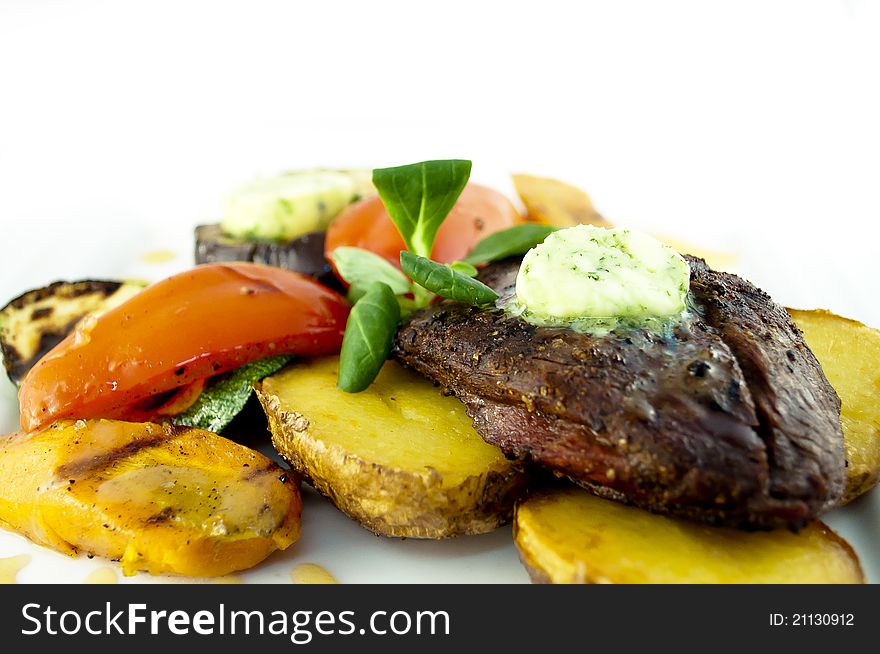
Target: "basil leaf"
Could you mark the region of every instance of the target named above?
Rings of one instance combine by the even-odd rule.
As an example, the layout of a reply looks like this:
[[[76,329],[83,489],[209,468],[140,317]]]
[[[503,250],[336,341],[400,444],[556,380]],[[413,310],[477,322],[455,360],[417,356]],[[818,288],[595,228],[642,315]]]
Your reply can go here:
[[[410,252],[402,251],[400,255],[402,270],[417,283],[432,292],[443,297],[476,305],[494,302],[498,296],[495,291],[481,282],[464,275],[443,264],[438,263]]]
[[[242,410],[253,392],[253,383],[278,371],[294,358],[288,355],[278,355],[247,364],[229,373],[217,376],[211,380],[193,405],[183,412],[171,418],[171,422],[175,424],[203,429],[217,433],[223,430]]]
[[[393,291],[386,283],[374,282],[357,302],[350,312],[341,348],[337,386],[343,391],[351,393],[359,392],[367,388],[378,374],[389,354],[400,317],[400,307]]]
[[[547,236],[559,228],[553,226],[536,224],[521,224],[492,234],[479,241],[464,261],[473,264],[486,263],[525,253],[545,240]]]
[[[455,261],[450,264],[448,264],[451,269],[464,275],[470,277],[475,277],[479,271],[474,265],[463,261]]]
[[[430,256],[437,231],[455,204],[470,176],[472,162],[465,160],[437,160],[396,167],[373,170],[372,180],[388,212],[410,251],[426,257]]]
[[[337,270],[342,278],[354,289],[364,289],[360,292],[361,296],[368,286],[375,282],[382,282],[389,286],[394,293],[400,295],[411,293],[412,289],[409,280],[394,266],[381,256],[367,250],[355,247],[342,246],[335,249],[331,255]]]

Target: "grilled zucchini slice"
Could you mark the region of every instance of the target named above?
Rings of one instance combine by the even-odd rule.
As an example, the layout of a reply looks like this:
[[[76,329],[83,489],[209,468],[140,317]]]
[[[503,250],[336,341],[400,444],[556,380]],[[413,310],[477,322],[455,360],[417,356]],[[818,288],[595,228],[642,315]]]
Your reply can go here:
[[[85,315],[102,313],[117,306],[137,293],[145,286],[141,283],[104,280],[84,280],[74,282],[58,281],[46,287],[29,291],[10,301],[0,312],[0,346],[7,375],[14,383],[19,384],[25,375],[36,362],[70,333]]]

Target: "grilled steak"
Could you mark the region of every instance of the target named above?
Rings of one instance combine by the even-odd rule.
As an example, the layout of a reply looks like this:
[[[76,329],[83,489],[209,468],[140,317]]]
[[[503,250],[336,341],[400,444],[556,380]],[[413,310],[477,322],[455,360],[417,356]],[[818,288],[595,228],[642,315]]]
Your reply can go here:
[[[734,275],[712,271],[702,260],[690,258],[693,316],[662,335],[642,329],[618,330],[602,337],[562,328],[538,327],[498,310],[484,310],[445,300],[415,314],[398,330],[394,357],[452,391],[465,403],[479,433],[511,456],[540,463],[599,494],[647,508],[719,524],[747,527],[800,526],[842,496],[845,464],[839,400],[788,314],[759,289]],[[479,278],[504,296],[515,282],[519,261],[510,260],[487,267]]]

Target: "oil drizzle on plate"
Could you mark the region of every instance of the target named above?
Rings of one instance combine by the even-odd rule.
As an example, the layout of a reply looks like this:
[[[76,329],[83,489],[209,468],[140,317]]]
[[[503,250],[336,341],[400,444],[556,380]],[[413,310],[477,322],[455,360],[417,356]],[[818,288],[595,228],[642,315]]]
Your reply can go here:
[[[87,584],[118,584],[118,576],[116,570],[110,567],[102,567],[94,570],[85,578],[84,583]]]
[[[24,554],[16,556],[4,558],[0,558],[0,584],[15,584],[18,572],[30,563],[31,559],[30,555]]]
[[[208,583],[225,585],[230,584],[242,584],[244,583],[241,578],[234,575],[226,575],[210,579],[212,580]]]
[[[296,566],[291,572],[291,579],[294,584],[339,584],[338,580],[329,572],[321,566],[313,563],[304,563]]]
[[[177,255],[171,250],[165,249],[161,249],[148,252],[140,256],[141,263],[160,264],[169,262],[175,259]]]

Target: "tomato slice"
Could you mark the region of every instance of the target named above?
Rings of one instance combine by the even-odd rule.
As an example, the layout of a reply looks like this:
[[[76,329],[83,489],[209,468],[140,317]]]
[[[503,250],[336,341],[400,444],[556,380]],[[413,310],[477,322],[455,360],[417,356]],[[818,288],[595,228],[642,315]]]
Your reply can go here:
[[[19,391],[21,427],[30,432],[61,418],[94,418],[108,416],[150,397],[187,386],[270,355],[288,353],[310,356],[333,353],[339,351],[349,309],[343,297],[305,276],[279,268],[249,263],[203,265],[156,283],[108,313],[83,321],[76,330],[45,356],[28,372]]]
[[[464,189],[455,206],[438,231],[432,254],[434,260],[444,263],[450,263],[464,258],[479,241],[490,234],[510,227],[520,222],[521,217],[510,201],[501,193],[476,184],[469,184]],[[369,250],[383,257],[399,268],[399,254],[406,246],[379,197],[371,197],[352,205],[333,221],[328,229],[325,244],[325,255],[332,263],[332,252],[339,246],[353,246]]]

